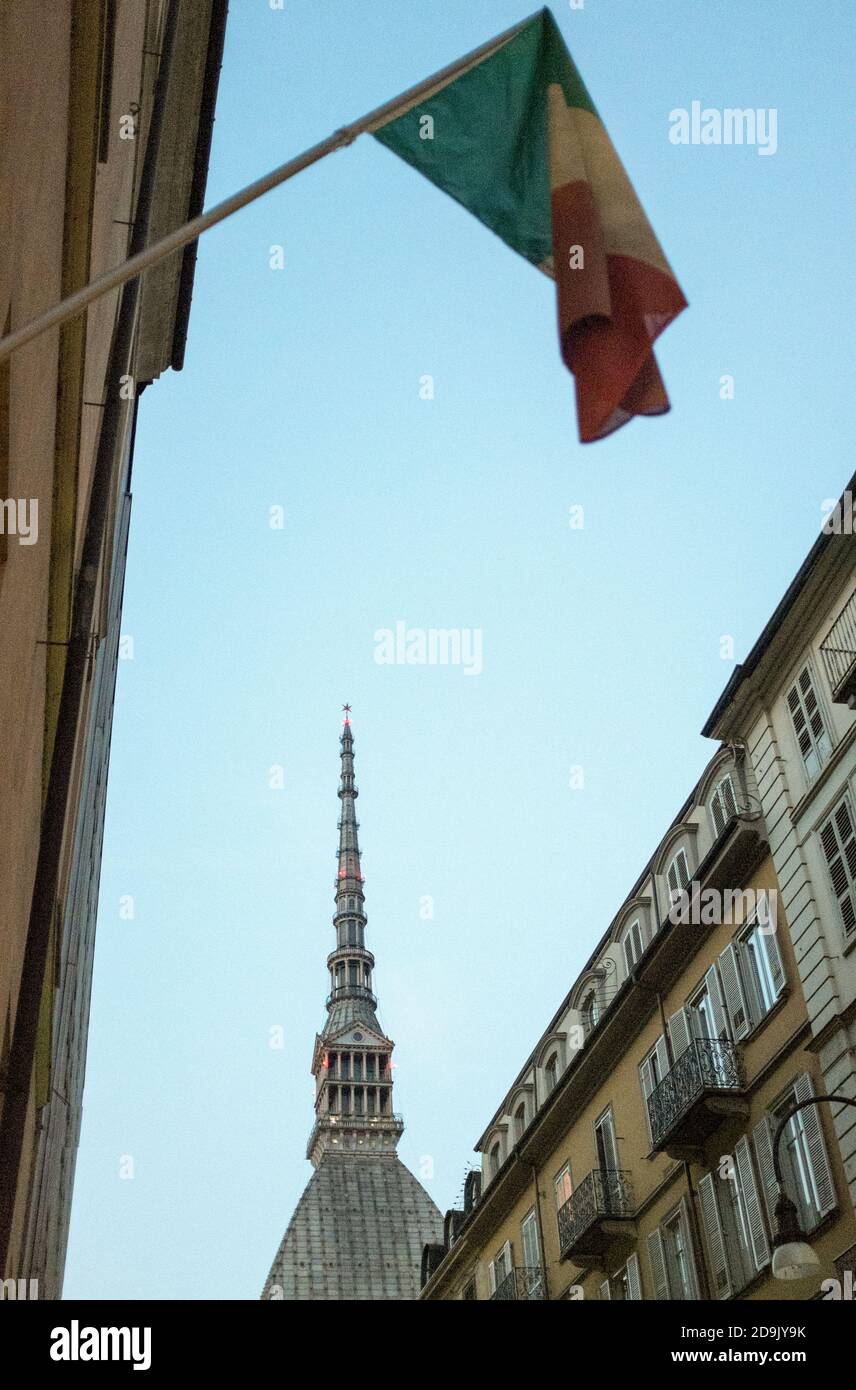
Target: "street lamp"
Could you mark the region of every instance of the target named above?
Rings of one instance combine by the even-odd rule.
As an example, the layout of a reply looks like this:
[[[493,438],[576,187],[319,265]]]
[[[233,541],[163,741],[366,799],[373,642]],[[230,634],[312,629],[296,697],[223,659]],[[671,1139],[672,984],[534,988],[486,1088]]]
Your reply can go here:
[[[779,1192],[774,1211],[776,1227],[773,1238],[774,1255],[771,1268],[774,1277],[784,1280],[797,1280],[811,1277],[819,1266],[818,1258],[802,1231],[796,1206],[785,1190],[780,1158],[780,1142],[786,1125],[797,1112],[807,1106],[823,1103],[836,1103],[856,1107],[856,1100],[837,1095],[829,1096],[817,1095],[793,1105],[779,1121],[773,1140],[773,1153],[774,1173],[778,1184]]]

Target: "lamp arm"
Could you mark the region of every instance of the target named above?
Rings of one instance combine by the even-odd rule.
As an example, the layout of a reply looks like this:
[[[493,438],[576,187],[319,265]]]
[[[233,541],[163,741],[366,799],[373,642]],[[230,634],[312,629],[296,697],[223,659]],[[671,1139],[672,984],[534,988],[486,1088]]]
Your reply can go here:
[[[792,1106],[779,1122],[773,1138],[773,1154],[774,1172],[779,1188],[783,1190],[783,1178],[780,1157],[780,1142],[785,1127],[792,1117],[800,1110],[808,1106],[823,1103],[835,1103],[856,1108],[856,1100],[838,1095],[815,1095]]]

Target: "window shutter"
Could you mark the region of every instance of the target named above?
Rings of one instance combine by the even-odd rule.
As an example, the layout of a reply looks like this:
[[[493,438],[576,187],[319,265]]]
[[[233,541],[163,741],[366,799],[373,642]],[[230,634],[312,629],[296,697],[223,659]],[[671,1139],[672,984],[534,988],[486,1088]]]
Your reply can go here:
[[[689,1045],[691,1035],[686,1010],[682,1008],[672,1015],[669,1021],[669,1034],[671,1039],[674,1058],[676,1062]]]
[[[820,838],[830,875],[834,892],[839,905],[845,934],[851,934],[856,928],[856,834],[850,799],[845,796],[820,831]]]
[[[699,1292],[696,1261],[697,1257],[689,1217],[687,1198],[683,1197],[680,1204],[681,1219],[688,1256],[688,1264],[691,1286],[691,1298],[695,1300],[699,1299]]]
[[[659,1073],[661,1077],[665,1076],[669,1069],[669,1056],[665,1036],[661,1034],[657,1042],[655,1051],[659,1068]]]
[[[814,777],[829,754],[831,745],[812,679],[810,668],[807,664],[802,670],[787,695],[787,702],[796,738],[808,776]]]
[[[648,1248],[653,1280],[655,1300],[661,1301],[668,1300],[670,1295],[666,1270],[666,1266],[661,1233],[658,1229],[648,1236]]]
[[[650,1113],[648,1103],[648,1099],[654,1088],[650,1059],[646,1058],[639,1066],[640,1080],[649,1142],[653,1142],[650,1119]]]
[[[716,786],[711,802],[711,810],[715,833],[717,837],[721,834],[730,819],[737,814],[737,805],[731,775],[726,775]]]
[[[725,999],[725,1003],[733,1041],[739,1041],[747,1036],[751,1027],[750,1015],[740,975],[738,961],[734,943],[730,943],[719,957],[720,970]]]
[[[762,1269],[770,1260],[770,1249],[748,1141],[745,1136],[741,1136],[735,1147],[735,1156],[740,1186],[746,1209],[749,1224],[751,1241],[756,1268]]]
[[[490,1291],[492,1295],[496,1291],[497,1283],[495,1261],[491,1260],[488,1267]]]
[[[611,1295],[609,1280],[606,1280],[600,1284],[600,1296],[601,1300],[605,1299],[610,1301]]]
[[[817,1106],[810,1106],[799,1112],[803,1123],[814,1183],[819,1203],[818,1221],[837,1206],[836,1190],[829,1162]],[[794,1087],[794,1097],[797,1102],[806,1100],[815,1094],[812,1078],[807,1072],[797,1078]]]
[[[777,938],[778,926],[776,925],[772,931],[766,929],[761,931],[761,936],[775,991],[777,996],[781,994],[786,982],[786,976],[782,957]],[[773,924],[768,922],[768,927]]]
[[[769,1118],[765,1115],[754,1129],[752,1134],[758,1168],[771,1230],[775,1227],[774,1211],[778,1193],[778,1186],[776,1181],[773,1161],[772,1136]]]
[[[716,1198],[715,1180],[712,1174],[708,1173],[699,1182],[698,1191],[710,1265],[716,1296],[720,1298],[729,1297],[733,1291],[727,1260],[725,1239]]]
[[[686,888],[690,879],[687,857],[684,849],[679,849],[669,864],[667,872],[667,878],[670,894],[677,893]]]
[[[716,966],[712,965],[705,974],[705,984],[710,999],[716,1038],[728,1037],[728,1026],[719,981],[719,976]]]
[[[631,1301],[642,1301],[642,1293],[640,1269],[638,1257],[634,1252],[628,1259],[626,1268],[627,1272],[627,1281],[629,1297]]]
[[[717,787],[714,792],[711,802],[711,811],[715,835],[717,838],[722,832],[726,823],[726,819],[719,787]]]

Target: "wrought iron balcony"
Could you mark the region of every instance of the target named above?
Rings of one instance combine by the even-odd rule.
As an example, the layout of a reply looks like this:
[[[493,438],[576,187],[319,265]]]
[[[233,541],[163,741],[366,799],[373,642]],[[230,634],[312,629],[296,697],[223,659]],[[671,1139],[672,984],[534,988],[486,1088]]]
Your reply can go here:
[[[732,1042],[705,1038],[692,1040],[648,1098],[648,1105],[653,1149],[677,1158],[687,1157],[728,1115],[745,1115],[748,1111],[744,1093],[741,1052]]]
[[[378,1006],[376,998],[370,989],[364,985],[352,984],[346,984],[334,988],[328,996],[326,1001],[327,1007],[342,999],[350,998],[368,1001],[373,1010]]]
[[[598,1168],[590,1172],[558,1211],[557,1216],[561,1259],[572,1258],[579,1263],[599,1260],[615,1240],[635,1235],[634,1208],[630,1174],[624,1170]]]
[[[837,618],[820,648],[834,701],[856,707],[856,589]]]
[[[490,1300],[544,1300],[545,1295],[541,1268],[536,1267],[516,1267],[499,1283]]]

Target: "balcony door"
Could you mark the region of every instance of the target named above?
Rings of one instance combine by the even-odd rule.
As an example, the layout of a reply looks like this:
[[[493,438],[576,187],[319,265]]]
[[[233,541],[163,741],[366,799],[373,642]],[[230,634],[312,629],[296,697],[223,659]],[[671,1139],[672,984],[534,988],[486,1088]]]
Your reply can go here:
[[[522,1222],[521,1231],[525,1271],[524,1280],[526,1297],[530,1299],[540,1299],[542,1295],[541,1258],[536,1214],[533,1209]]]
[[[612,1112],[610,1107],[595,1123],[595,1135],[598,1166],[601,1175],[604,1205],[606,1210],[619,1212],[621,1208],[621,1187],[616,1139]]]

